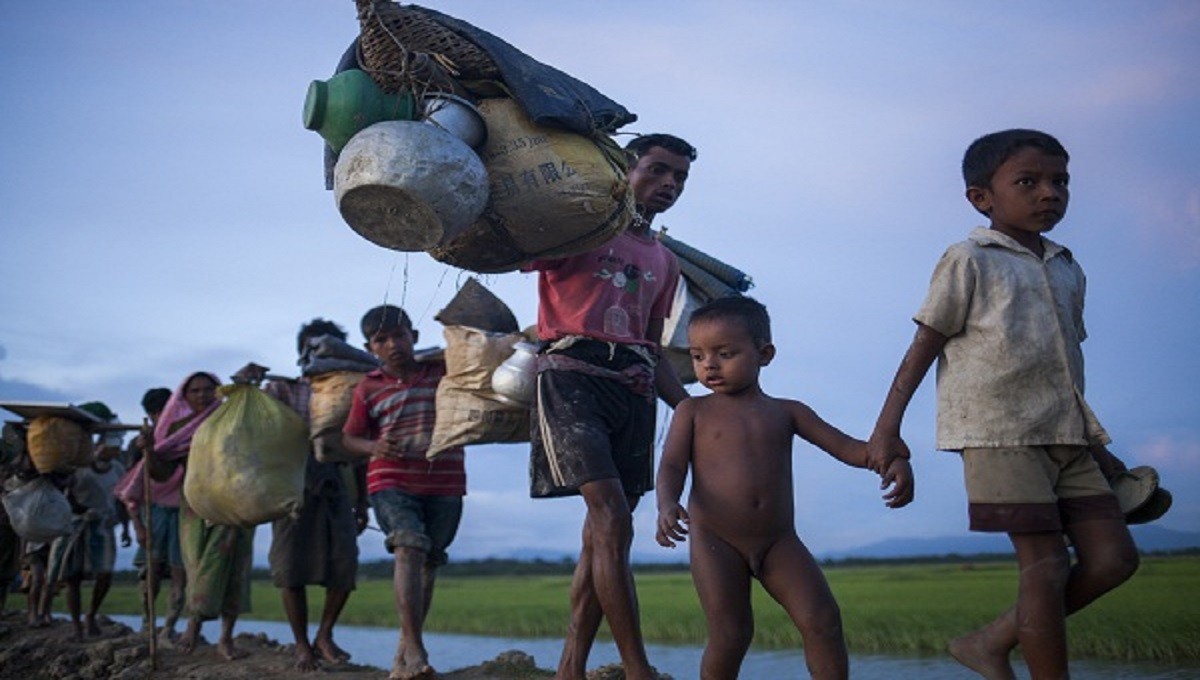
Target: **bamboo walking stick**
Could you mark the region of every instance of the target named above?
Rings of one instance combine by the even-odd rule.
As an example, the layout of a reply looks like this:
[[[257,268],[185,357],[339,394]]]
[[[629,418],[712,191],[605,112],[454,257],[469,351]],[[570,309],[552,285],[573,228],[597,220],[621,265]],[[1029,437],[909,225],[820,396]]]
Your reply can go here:
[[[146,538],[144,546],[146,569],[146,600],[145,604],[150,626],[149,651],[152,671],[157,669],[157,627],[155,605],[157,566],[154,560],[152,515],[151,506],[151,481],[149,456],[153,455],[153,441],[150,437],[150,444],[143,453],[143,522]],[[150,431],[150,424],[149,419],[144,419],[144,432]]]

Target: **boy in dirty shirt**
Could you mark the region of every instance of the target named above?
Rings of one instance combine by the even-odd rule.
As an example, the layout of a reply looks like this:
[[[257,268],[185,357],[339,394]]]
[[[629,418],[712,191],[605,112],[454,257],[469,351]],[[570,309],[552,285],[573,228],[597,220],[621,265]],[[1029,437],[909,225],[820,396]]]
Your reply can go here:
[[[1008,654],[1019,643],[1033,679],[1068,677],[1065,618],[1129,578],[1138,566],[1138,554],[1102,468],[1124,467],[1104,446],[1109,440],[1085,400],[1082,350],[1085,278],[1070,250],[1044,237],[1064,217],[1069,199],[1066,149],[1051,135],[1032,130],[1013,129],[986,135],[971,144],[963,159],[967,201],[990,220],[990,227],[972,230],[966,241],[951,246],[937,264],[926,300],[914,318],[919,327],[889,390],[868,446],[871,467],[878,471],[896,457],[910,455],[899,434],[904,411],[931,364],[937,358],[937,448],[962,454],[971,530],[1009,533],[1021,572],[1016,605],[981,629],[951,642],[948,650],[961,663],[988,678],[1014,678]],[[1064,536],[1075,549],[1073,565]]]

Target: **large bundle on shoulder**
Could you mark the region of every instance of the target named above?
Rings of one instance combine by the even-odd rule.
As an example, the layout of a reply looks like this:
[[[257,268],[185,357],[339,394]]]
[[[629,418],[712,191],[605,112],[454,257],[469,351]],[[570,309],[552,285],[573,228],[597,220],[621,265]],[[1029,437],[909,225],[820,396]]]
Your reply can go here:
[[[687,324],[693,311],[705,303],[717,298],[740,295],[754,286],[752,278],[739,270],[696,248],[667,235],[665,230],[658,234],[660,241],[676,255],[680,265],[681,277],[670,314],[665,322],[661,341],[664,357],[669,361],[682,382],[689,384],[697,381],[688,349]]]
[[[302,505],[306,467],[309,448],[308,431],[302,418],[289,407],[252,385],[224,385],[219,389],[226,399],[198,428],[192,440],[183,490],[188,504],[199,516],[214,524],[244,526],[249,527],[296,513]]]
[[[46,543],[69,533],[71,529],[72,513],[70,504],[63,492],[46,477],[39,476],[23,483],[14,478],[8,481],[3,493],[3,505],[14,531],[24,540],[33,543]]]
[[[434,317],[444,324],[446,374],[440,381],[436,396],[436,420],[428,455],[431,459],[450,447],[490,443],[524,442],[529,440],[529,414],[527,405],[512,401],[493,390],[492,377],[497,368],[513,354],[515,345],[527,338],[517,330],[517,321],[508,306],[474,279],[469,279],[453,300]]]
[[[534,59],[498,37],[461,20],[423,7],[380,0],[356,0],[361,34],[340,61],[337,74],[329,82],[313,81],[305,105],[305,125],[327,139],[327,186],[333,188],[344,220],[358,233],[378,245],[399,250],[423,250],[449,265],[480,272],[510,272],[529,260],[581,253],[612,238],[628,226],[635,206],[626,181],[626,156],[608,136],[637,117],[586,83]]]
[[[313,443],[314,454],[319,461],[328,463],[347,462],[355,459],[342,445],[341,430],[349,414],[354,389],[366,373],[378,367],[379,362],[376,357],[333,336],[326,335],[310,339],[301,356],[302,373],[310,380],[311,394],[309,409],[309,436]]]
[[[495,98],[480,101],[479,108],[488,128],[488,140],[479,152],[489,179],[489,200],[480,218],[460,234],[428,251],[435,259],[461,268],[484,272],[512,271],[532,258],[559,257],[589,250],[613,238],[627,227],[633,217],[634,203],[626,179],[627,166],[624,152],[604,134],[583,135],[534,123],[513,99]]]

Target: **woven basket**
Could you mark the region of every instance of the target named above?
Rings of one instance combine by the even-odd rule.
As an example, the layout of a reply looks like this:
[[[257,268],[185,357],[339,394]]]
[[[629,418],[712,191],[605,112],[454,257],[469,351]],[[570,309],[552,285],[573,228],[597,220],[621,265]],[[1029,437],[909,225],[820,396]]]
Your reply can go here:
[[[385,0],[356,0],[360,31],[360,63],[385,92],[394,94],[408,88],[415,92],[453,89],[457,80],[501,80],[499,72],[491,57],[474,44],[441,24],[420,7],[403,5]]]

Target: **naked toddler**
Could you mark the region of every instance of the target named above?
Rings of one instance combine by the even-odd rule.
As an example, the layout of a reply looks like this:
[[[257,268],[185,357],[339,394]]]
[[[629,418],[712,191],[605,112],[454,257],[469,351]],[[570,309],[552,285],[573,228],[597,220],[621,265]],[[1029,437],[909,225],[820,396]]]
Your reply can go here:
[[[750,597],[751,578],[758,578],[768,593],[785,609],[803,637],[806,662],[812,678],[847,678],[848,659],[838,606],[817,563],[795,532],[791,451],[796,434],[849,466],[867,467],[866,443],[840,432],[799,401],[770,397],[759,387],[759,371],[774,358],[767,309],[748,297],[717,298],[694,312],[688,324],[689,347],[697,377],[713,394],[683,400],[675,410],[657,477],[658,519],[656,541],[668,548],[690,536],[691,572],[707,622],[708,638],[702,659],[701,678],[735,678],[754,634]],[[884,500],[889,507],[900,508],[912,500],[913,478],[907,459],[895,458],[883,475]],[[686,511],[679,503],[689,466],[694,474]]]

